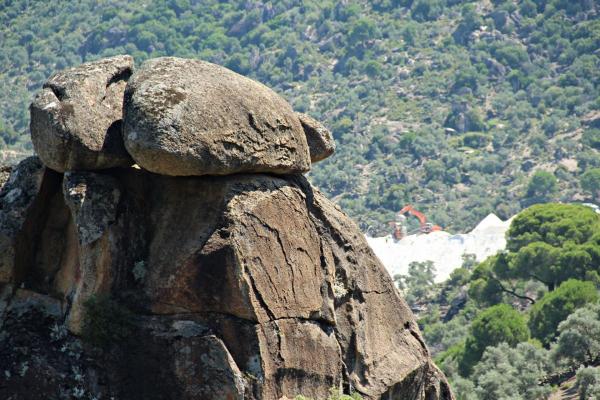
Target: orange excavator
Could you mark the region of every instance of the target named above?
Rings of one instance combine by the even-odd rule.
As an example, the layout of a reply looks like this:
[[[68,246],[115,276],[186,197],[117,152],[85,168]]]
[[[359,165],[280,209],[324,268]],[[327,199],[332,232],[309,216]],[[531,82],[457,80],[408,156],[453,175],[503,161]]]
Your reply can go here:
[[[436,231],[441,231],[442,227],[433,224],[427,221],[426,216],[412,207],[412,205],[407,205],[399,211],[396,215],[396,220],[391,223],[394,227],[393,236],[395,240],[399,240],[408,235],[405,222],[406,218],[405,214],[408,213],[416,217],[419,221],[420,225],[418,233],[423,234],[427,234]]]

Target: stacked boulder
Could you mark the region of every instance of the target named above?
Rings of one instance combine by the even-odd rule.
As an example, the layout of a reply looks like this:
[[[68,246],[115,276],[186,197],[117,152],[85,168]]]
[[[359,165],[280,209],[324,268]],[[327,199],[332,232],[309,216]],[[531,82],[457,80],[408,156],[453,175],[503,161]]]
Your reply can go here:
[[[82,65],[52,76],[31,104],[31,133],[36,155],[16,166],[0,191],[0,363],[6,372],[0,375],[0,398],[70,398],[76,388],[78,396],[127,399],[278,399],[300,395],[323,399],[332,387],[360,393],[365,399],[452,399],[446,380],[433,364],[411,312],[354,223],[306,181],[302,174],[335,151],[331,133],[312,117],[294,112],[289,104],[267,87],[219,66],[202,61],[173,58],[150,59],[135,71],[130,56],[119,56]],[[110,297],[111,314],[128,317],[114,326],[95,326],[112,340],[97,349],[84,340],[99,317],[92,313],[89,302]],[[124,323],[131,334],[118,336]],[[114,304],[128,313],[116,313]]]

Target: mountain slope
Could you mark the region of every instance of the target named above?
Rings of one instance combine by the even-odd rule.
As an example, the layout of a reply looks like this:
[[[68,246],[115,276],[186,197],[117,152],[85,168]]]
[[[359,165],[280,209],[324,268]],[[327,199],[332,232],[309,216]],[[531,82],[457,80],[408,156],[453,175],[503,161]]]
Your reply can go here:
[[[126,3],[113,1],[46,2],[19,0],[4,2],[0,11],[0,86],[7,95],[0,98],[0,147],[14,150],[31,149],[27,133],[29,99],[52,71],[104,56],[129,52],[139,65],[146,58],[167,55],[204,59],[223,65],[272,86],[300,111],[307,112],[325,122],[332,130],[338,144],[338,154],[314,167],[309,178],[356,219],[364,230],[374,234],[384,233],[395,211],[410,202],[447,230],[466,230],[492,211],[504,219],[532,202],[548,200],[583,200],[588,194],[579,189],[579,177],[584,171],[600,166],[600,99],[598,95],[600,32],[597,3],[591,0],[543,0],[462,2],[457,0],[297,1],[257,1],[175,0],[154,3],[137,0]]]

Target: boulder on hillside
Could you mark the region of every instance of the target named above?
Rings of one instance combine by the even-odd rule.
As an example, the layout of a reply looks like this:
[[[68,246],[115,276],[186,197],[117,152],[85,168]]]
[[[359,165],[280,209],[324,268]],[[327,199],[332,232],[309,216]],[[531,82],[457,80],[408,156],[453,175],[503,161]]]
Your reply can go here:
[[[149,171],[164,175],[179,176],[225,175],[243,172],[264,172],[282,174],[307,172],[310,168],[310,157],[306,138],[300,122],[288,103],[266,86],[237,74],[225,68],[204,61],[166,57],[148,60],[134,74],[127,85],[124,103],[124,137],[126,148],[138,165]]]
[[[302,113],[296,113],[300,121],[305,132],[310,152],[311,162],[314,163],[322,160],[333,154],[335,150],[335,143],[331,133],[323,124],[306,114]]]
[[[131,165],[132,161],[125,149],[122,137],[122,112],[123,94],[126,83],[133,71],[133,57],[123,55],[87,63],[52,75],[44,85],[42,91],[38,93],[30,107],[31,119],[30,128],[34,149],[44,164],[54,170],[61,172],[72,170],[94,170]]]
[[[356,225],[301,176],[278,177],[260,174],[240,174],[232,176],[167,177],[132,168],[91,172],[72,172],[59,179],[45,174],[35,201],[44,207],[37,215],[27,247],[0,242],[0,252],[11,251],[23,269],[11,282],[0,282],[0,302],[9,305],[0,315],[0,363],[12,378],[0,384],[0,397],[31,397],[31,388],[56,397],[72,383],[69,362],[79,370],[78,391],[100,398],[191,399],[276,399],[301,395],[325,399],[331,386],[360,392],[366,399],[449,400],[453,398],[445,378],[432,363],[414,317]],[[87,299],[111,296],[113,303],[129,311],[127,320],[102,320],[109,347],[93,350],[72,334],[81,332],[82,322],[100,318],[85,307]],[[22,363],[36,360],[29,373],[19,373]],[[12,351],[14,346],[29,349],[24,353]],[[28,182],[36,173],[31,176],[19,176],[19,181]],[[6,209],[6,196],[2,197],[0,209]]]

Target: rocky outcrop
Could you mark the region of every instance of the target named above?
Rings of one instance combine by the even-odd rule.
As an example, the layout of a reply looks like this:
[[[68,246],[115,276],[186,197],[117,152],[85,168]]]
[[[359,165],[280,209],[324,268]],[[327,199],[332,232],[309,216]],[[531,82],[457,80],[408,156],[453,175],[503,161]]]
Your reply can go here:
[[[31,132],[34,149],[46,166],[60,172],[71,170],[92,170],[132,165],[132,161],[124,147],[121,131],[123,95],[127,81],[133,72],[133,59],[129,56],[118,56],[89,63],[55,74],[48,79],[41,92],[37,94],[30,108],[31,114]]]
[[[332,386],[359,393],[367,399],[401,399],[438,400],[453,399],[446,380],[432,362],[413,316],[355,224],[300,174],[279,175],[256,173],[177,177],[149,172],[144,166],[56,173],[34,156],[17,166],[0,193],[0,363],[5,371],[0,376],[0,398],[27,399],[55,398],[178,399],[269,399],[292,398],[299,394],[324,399]],[[262,140],[282,155],[290,149],[267,129]],[[249,110],[243,108],[231,113],[240,132],[247,132],[238,116]],[[144,89],[154,104],[161,104],[161,94]],[[268,125],[268,117],[254,108],[253,115]],[[280,127],[287,136],[302,128],[297,119],[292,131]],[[316,121],[308,124],[328,141]],[[165,116],[156,120],[158,124],[173,121]],[[283,108],[279,118],[287,118],[289,109]],[[145,80],[132,77],[133,87]],[[323,154],[325,145],[312,154]]]
[[[23,280],[34,260],[34,255],[28,252],[31,243],[38,239],[39,234],[36,230],[37,220],[44,218],[46,211],[44,202],[48,200],[47,195],[48,187],[59,181],[60,175],[46,169],[37,157],[31,157],[22,161],[17,167],[13,168],[9,178],[0,189],[0,282],[14,283]]]
[[[306,114],[300,113],[296,113],[301,123],[307,138],[311,160],[314,163],[322,160],[333,154],[335,150],[335,143],[329,130],[318,121]]]
[[[224,175],[243,172],[301,173],[310,170],[310,161],[307,143],[300,123],[289,104],[267,87],[217,65],[202,61],[167,57],[150,60],[144,63],[128,83],[125,94],[124,113],[124,136],[126,147],[139,166],[152,172],[173,176]]]

